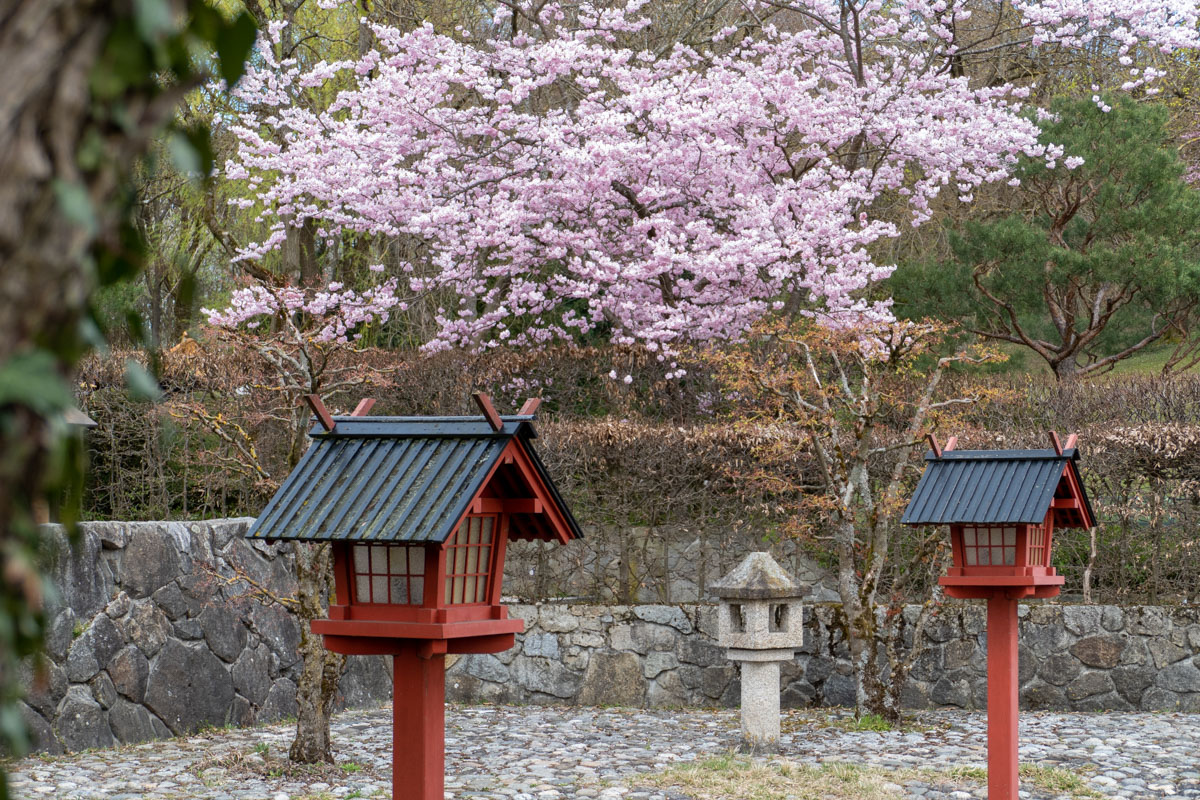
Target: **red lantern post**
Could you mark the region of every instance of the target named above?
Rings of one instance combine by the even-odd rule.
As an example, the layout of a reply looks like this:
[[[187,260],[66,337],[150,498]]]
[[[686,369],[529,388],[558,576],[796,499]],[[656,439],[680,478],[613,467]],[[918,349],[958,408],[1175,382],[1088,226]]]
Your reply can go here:
[[[1093,527],[1095,520],[1076,465],[1075,435],[1069,436],[1065,449],[1052,432],[1053,450],[955,451],[953,438],[943,452],[931,436],[932,451],[926,455],[927,467],[901,522],[910,525],[946,524],[950,525],[953,565],[939,581],[948,597],[987,600],[988,686],[988,800],[1017,800],[1019,786],[1018,747],[1019,675],[1018,602],[1023,599],[1057,597],[1064,581],[1050,564],[1055,527]]]
[[[390,655],[393,659],[393,798],[442,800],[444,792],[444,659],[447,654],[492,653],[510,649],[524,622],[509,618],[500,600],[507,542],[521,538],[566,543],[581,533],[530,444],[537,401],[528,401],[517,416],[500,417],[485,395],[476,395],[485,418],[331,417],[317,399],[310,400],[319,423],[310,435],[315,442],[246,534],[250,538],[330,542],[333,551],[336,598],[326,619],[311,624],[330,650],[351,655]]]

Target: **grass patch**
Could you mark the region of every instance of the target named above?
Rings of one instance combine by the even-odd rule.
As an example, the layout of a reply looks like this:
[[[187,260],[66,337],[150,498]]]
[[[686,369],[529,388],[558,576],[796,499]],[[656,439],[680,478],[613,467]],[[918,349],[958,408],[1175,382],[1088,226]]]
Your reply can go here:
[[[253,776],[272,779],[306,780],[314,782],[321,781],[332,783],[342,780],[349,774],[360,774],[374,778],[378,777],[368,766],[352,761],[335,764],[301,764],[290,761],[286,756],[274,756],[266,744],[260,742],[249,748],[231,751],[199,761],[191,771],[204,782],[216,778],[222,779],[230,778],[235,779]]]
[[[1102,798],[1104,795],[1089,787],[1081,774],[1064,768],[1031,764],[1020,764],[1019,769],[1021,788],[1034,788],[1066,794],[1080,800],[1091,798]],[[921,769],[917,774],[924,780],[928,782],[947,779],[986,784],[988,773],[986,768],[971,766],[957,766],[947,769]]]
[[[807,728],[830,729],[859,732],[864,731],[887,732],[892,730],[903,732],[926,732],[948,728],[948,724],[923,722],[915,717],[903,717],[899,724],[892,725],[880,715],[869,714],[856,718],[851,714],[827,713],[816,713],[792,710],[781,719],[781,733],[797,733]]]
[[[878,731],[880,732],[892,730],[893,726],[888,720],[881,716],[876,714],[866,714],[860,717],[850,719],[847,726],[849,730],[856,731]]]
[[[939,777],[947,777],[959,780],[969,780],[981,783],[985,783],[987,779],[987,769],[982,767],[962,766],[956,766],[943,770],[939,770],[933,771],[933,774]]]
[[[682,792],[698,800],[834,800],[889,800],[903,796],[903,792],[896,790],[894,782],[896,774],[892,771],[849,764],[810,765],[781,760],[757,761],[733,755],[728,755],[685,766],[675,767],[657,775],[639,776],[638,783]]]
[[[895,787],[906,782],[971,784],[984,785],[987,780],[987,769],[973,766],[958,766],[947,769],[890,769],[845,763],[815,765],[780,759],[753,759],[733,753],[688,765],[676,766],[658,774],[637,777],[637,784],[682,793],[696,800],[888,800],[904,796],[904,791]],[[1066,794],[1078,800],[1089,800],[1104,796],[1088,786],[1080,774],[1060,767],[1025,764],[1020,767],[1021,786]]]
[[[1023,783],[1027,783],[1042,789],[1069,793],[1078,798],[1102,798],[1103,794],[1089,787],[1084,779],[1080,774],[1063,768],[1030,764],[1022,764],[1019,768],[1020,777]]]

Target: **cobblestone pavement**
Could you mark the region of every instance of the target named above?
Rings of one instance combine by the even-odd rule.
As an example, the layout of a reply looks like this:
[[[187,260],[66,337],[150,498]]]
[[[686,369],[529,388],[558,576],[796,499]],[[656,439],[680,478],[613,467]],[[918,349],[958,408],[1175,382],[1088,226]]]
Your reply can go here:
[[[641,710],[549,707],[449,707],[447,715],[447,798],[647,800],[683,800],[639,784],[639,776],[676,764],[728,753],[737,747],[738,718],[735,710]],[[288,800],[388,796],[390,784],[390,710],[386,709],[341,713],[333,724],[339,766],[300,776],[280,767],[293,731],[287,725],[216,731],[191,737],[57,757],[31,757],[9,765],[16,798],[199,800]],[[1089,787],[1107,796],[1133,798],[1200,797],[1200,715],[1115,713],[1091,714],[1024,713],[1021,719],[1021,762],[1069,770],[1084,777]],[[938,770],[964,766],[985,767],[984,714],[944,711],[921,713],[909,729],[885,732],[851,731],[843,722],[846,712],[816,710],[787,713],[781,757],[805,762],[847,762],[923,770],[918,780],[909,772],[896,776],[898,797],[967,799],[987,797],[979,783],[938,777]],[[1031,800],[1071,796],[1031,788],[1020,793]]]

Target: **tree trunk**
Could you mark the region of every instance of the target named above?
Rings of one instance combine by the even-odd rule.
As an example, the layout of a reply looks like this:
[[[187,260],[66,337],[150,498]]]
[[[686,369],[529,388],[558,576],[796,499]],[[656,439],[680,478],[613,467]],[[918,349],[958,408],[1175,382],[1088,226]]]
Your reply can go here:
[[[163,280],[162,267],[158,258],[154,256],[147,265],[145,275],[145,281],[148,295],[150,332],[149,345],[154,352],[161,352],[165,338],[162,333],[163,319],[163,297],[162,284]]]
[[[299,648],[303,664],[297,687],[298,713],[296,735],[289,752],[290,760],[302,763],[334,762],[330,734],[330,722],[340,677],[345,664],[345,656],[325,650],[320,635],[311,633],[310,622],[326,615],[327,605],[324,601],[329,595],[332,584],[332,563],[329,544],[298,544],[295,553],[295,566],[298,583],[299,616],[301,625],[301,638]]]
[[[283,250],[283,258],[286,272],[297,275],[299,286],[310,287],[318,285],[322,277],[317,256],[316,237],[316,223],[312,220],[307,218],[299,228],[289,224],[286,231],[286,237]]]
[[[1078,364],[1074,355],[1051,364],[1056,380],[1060,382],[1073,380],[1078,376],[1079,370]]]

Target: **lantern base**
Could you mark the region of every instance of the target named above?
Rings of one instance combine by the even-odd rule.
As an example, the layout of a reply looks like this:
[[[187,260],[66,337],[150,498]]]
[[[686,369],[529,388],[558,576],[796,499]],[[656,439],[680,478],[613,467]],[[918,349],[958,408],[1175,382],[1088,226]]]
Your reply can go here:
[[[1066,577],[1055,574],[1033,575],[1017,574],[1001,575],[946,575],[938,579],[941,586],[970,587],[1021,587],[1060,586],[1064,584]]]
[[[1058,584],[1003,586],[958,585],[945,583],[945,578],[939,579],[939,584],[943,586],[946,596],[957,599],[982,599],[989,600],[995,597],[1005,598],[1014,600],[1029,599],[1044,599],[1058,596],[1061,591],[1061,576]]]
[[[322,619],[311,622],[311,630],[324,637],[325,647],[331,651],[351,655],[395,655],[415,647],[426,657],[435,654],[459,654],[500,652],[514,646],[514,634],[524,631],[524,621],[519,619],[501,619],[443,623],[417,623],[389,621]]]

